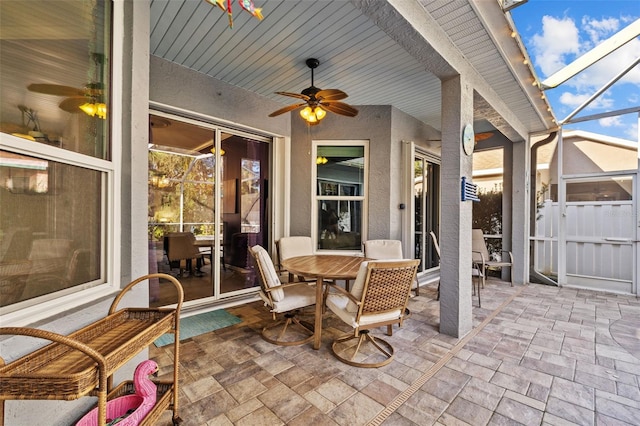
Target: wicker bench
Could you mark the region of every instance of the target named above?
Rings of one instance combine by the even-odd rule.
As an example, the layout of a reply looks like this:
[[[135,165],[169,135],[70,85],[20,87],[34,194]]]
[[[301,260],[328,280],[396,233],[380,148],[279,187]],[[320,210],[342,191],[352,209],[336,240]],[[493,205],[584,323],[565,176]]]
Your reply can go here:
[[[174,333],[174,381],[169,384],[173,399],[172,407],[174,424],[179,423],[178,404],[179,315],[183,300],[183,290],[178,280],[168,274],[149,274],[132,281],[118,294],[112,303],[107,316],[66,336],[38,329],[19,327],[0,327],[0,335],[21,335],[44,339],[54,342],[5,365],[0,357],[0,400],[22,399],[37,400],[73,400],[88,395],[98,396],[99,425],[105,425],[107,396],[113,387],[113,373],[139,352],[165,333]],[[123,296],[135,285],[153,278],[163,278],[173,283],[178,293],[176,308],[127,308],[116,310]],[[167,409],[170,398],[165,398],[166,402],[155,406],[154,412]]]

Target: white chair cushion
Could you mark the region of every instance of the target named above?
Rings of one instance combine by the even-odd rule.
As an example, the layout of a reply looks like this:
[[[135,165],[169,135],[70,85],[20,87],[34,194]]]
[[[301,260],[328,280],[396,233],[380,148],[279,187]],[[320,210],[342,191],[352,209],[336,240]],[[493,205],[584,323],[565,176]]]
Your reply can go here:
[[[313,255],[313,246],[311,238],[306,236],[292,236],[290,237],[284,237],[279,240],[279,253],[281,261],[292,257],[309,255]]]
[[[371,259],[403,259],[402,245],[401,241],[397,240],[369,240],[364,242],[364,256]]]
[[[262,246],[253,246],[253,250],[261,266],[265,281],[265,285],[269,288],[276,287],[282,285],[274,266],[273,262],[267,251]],[[271,296],[274,302],[281,301],[284,297],[284,291],[280,288],[275,290],[271,291]]]
[[[274,301],[273,310],[275,313],[285,312],[313,305],[316,303],[316,291],[315,286],[311,286],[307,284],[301,284],[299,285],[292,286],[284,288],[284,298],[279,301]]]
[[[399,309],[389,312],[378,314],[361,315],[359,324],[356,320],[357,312],[350,312],[347,308],[348,304],[353,303],[347,296],[339,294],[331,294],[327,296],[326,304],[328,308],[338,316],[343,321],[347,324],[355,328],[358,327],[362,327],[370,324],[398,319],[401,314],[401,310]]]
[[[359,301],[362,297],[362,293],[364,288],[364,284],[366,279],[368,261],[363,261],[357,274],[356,279],[351,288],[350,293]],[[348,297],[344,296],[347,302],[348,302],[344,308],[347,312],[352,313],[356,313],[358,310],[358,306],[352,301]]]

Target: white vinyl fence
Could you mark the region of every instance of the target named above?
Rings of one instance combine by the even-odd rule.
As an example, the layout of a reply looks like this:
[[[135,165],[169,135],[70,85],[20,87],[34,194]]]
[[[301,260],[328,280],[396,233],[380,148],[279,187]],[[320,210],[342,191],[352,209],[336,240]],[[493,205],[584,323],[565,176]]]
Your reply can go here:
[[[635,222],[632,201],[597,201],[593,202],[566,202],[566,268],[567,280],[579,285],[579,280],[589,281],[594,279],[619,281],[625,285],[632,282],[634,265],[633,252]],[[560,215],[558,203],[547,200],[537,211],[534,241],[534,268],[543,275],[558,277],[558,239]]]

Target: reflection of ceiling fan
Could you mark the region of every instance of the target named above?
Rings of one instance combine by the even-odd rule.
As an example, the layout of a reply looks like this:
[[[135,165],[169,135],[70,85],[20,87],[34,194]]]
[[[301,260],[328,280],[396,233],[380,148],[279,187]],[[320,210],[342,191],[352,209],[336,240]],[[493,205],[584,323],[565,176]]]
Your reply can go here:
[[[101,82],[103,78],[99,78],[97,82],[90,82],[86,84],[84,88],[78,88],[62,85],[42,83],[36,83],[28,85],[27,89],[33,92],[56,96],[64,96],[67,98],[60,102],[59,107],[63,110],[72,113],[83,111],[89,115],[96,115],[101,118],[106,118],[106,106],[103,102],[104,85]],[[97,73],[102,74],[102,67],[104,60],[104,55],[95,53],[91,55],[95,63]]]
[[[479,142],[479,141],[487,139],[493,136],[493,132],[485,132],[483,133],[479,133],[474,135],[475,143]]]
[[[303,90],[300,94],[288,92],[276,92],[277,94],[297,98],[303,100],[303,102],[287,106],[272,113],[268,116],[273,117],[293,110],[306,105],[306,107],[300,111],[301,116],[311,125],[318,124],[324,117],[327,111],[346,116],[353,117],[358,114],[358,110],[347,104],[339,101],[349,96],[346,93],[337,89],[328,89],[322,90],[314,86],[314,69],[318,67],[320,63],[318,59],[310,58],[306,60],[306,64],[311,70],[311,86]]]

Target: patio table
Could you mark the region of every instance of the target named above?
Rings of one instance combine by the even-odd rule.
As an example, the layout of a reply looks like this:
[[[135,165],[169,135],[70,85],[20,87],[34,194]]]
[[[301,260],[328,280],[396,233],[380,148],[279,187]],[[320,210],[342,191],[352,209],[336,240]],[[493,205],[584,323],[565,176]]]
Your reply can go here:
[[[322,319],[323,307],[321,302],[323,299],[323,288],[324,280],[348,280],[355,279],[362,262],[369,259],[359,256],[333,255],[308,255],[289,258],[281,262],[283,268],[296,275],[313,278],[316,278],[316,299],[315,312],[314,339],[313,348],[317,350],[321,344]]]

